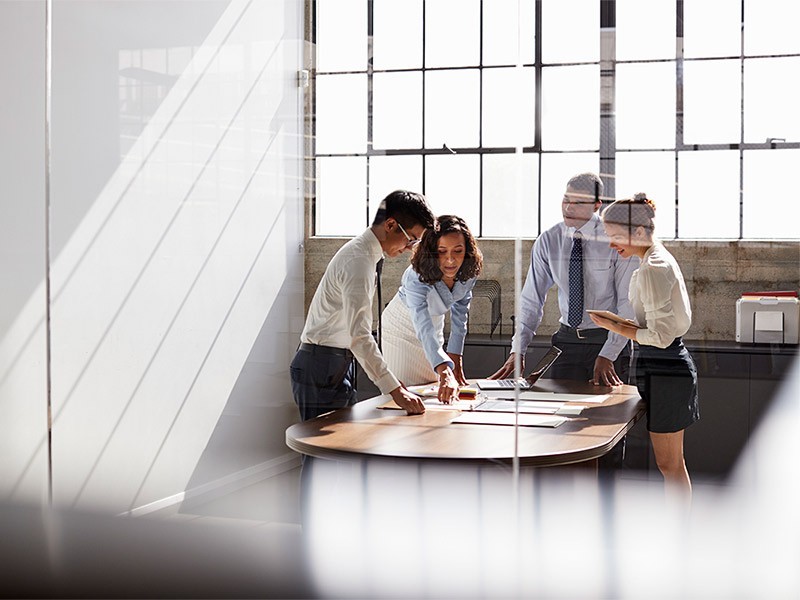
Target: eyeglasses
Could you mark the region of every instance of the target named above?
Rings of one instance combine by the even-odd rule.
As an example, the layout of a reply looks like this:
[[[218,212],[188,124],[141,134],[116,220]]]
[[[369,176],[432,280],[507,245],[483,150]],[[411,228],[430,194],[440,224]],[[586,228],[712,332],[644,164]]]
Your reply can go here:
[[[563,204],[595,204],[600,201],[590,196],[576,195],[564,195],[562,199]]]
[[[405,230],[398,221],[397,224],[401,231],[407,239],[406,246],[408,248],[412,248],[420,242],[420,239],[412,238]]]

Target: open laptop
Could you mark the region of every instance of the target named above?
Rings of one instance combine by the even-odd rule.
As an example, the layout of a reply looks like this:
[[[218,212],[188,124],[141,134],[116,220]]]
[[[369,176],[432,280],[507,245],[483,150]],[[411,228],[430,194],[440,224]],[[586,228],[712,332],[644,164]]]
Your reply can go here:
[[[529,389],[547,370],[552,365],[562,352],[558,347],[552,346],[539,362],[531,373],[523,379],[519,378],[519,385],[520,389]],[[514,389],[517,383],[516,379],[477,379],[476,384],[482,390],[507,390]]]

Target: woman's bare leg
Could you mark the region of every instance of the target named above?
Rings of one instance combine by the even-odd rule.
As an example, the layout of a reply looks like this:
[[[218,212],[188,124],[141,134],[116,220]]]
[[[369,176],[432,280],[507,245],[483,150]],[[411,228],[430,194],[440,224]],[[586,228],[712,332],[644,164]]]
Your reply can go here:
[[[650,432],[650,437],[653,447],[657,465],[665,480],[665,491],[668,500],[674,500],[683,507],[688,509],[691,503],[692,491],[691,483],[685,463],[683,450],[684,430],[671,433],[658,433]]]

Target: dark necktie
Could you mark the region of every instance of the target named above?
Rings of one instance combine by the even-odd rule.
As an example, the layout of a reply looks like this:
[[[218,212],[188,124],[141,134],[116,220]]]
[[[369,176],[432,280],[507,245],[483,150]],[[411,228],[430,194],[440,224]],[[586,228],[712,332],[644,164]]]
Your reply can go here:
[[[376,285],[378,309],[378,322],[377,341],[379,349],[382,349],[381,342],[382,344],[382,292],[381,281],[382,269],[384,262],[383,256],[376,264]]]
[[[573,243],[569,263],[568,281],[569,285],[569,299],[568,324],[574,328],[578,328],[582,321],[584,305],[582,254],[582,235],[577,230],[573,238]]]

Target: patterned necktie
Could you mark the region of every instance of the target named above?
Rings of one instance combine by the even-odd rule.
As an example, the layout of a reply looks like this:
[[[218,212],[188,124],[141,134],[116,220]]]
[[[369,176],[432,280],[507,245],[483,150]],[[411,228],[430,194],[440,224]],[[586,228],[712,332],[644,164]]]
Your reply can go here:
[[[568,281],[569,283],[569,299],[568,324],[574,328],[578,328],[582,321],[584,305],[582,255],[582,235],[577,230],[573,238],[573,243],[569,263]]]
[[[382,348],[382,292],[381,281],[382,269],[384,262],[383,256],[376,264],[376,285],[378,309],[378,321],[377,342],[380,351]]]

